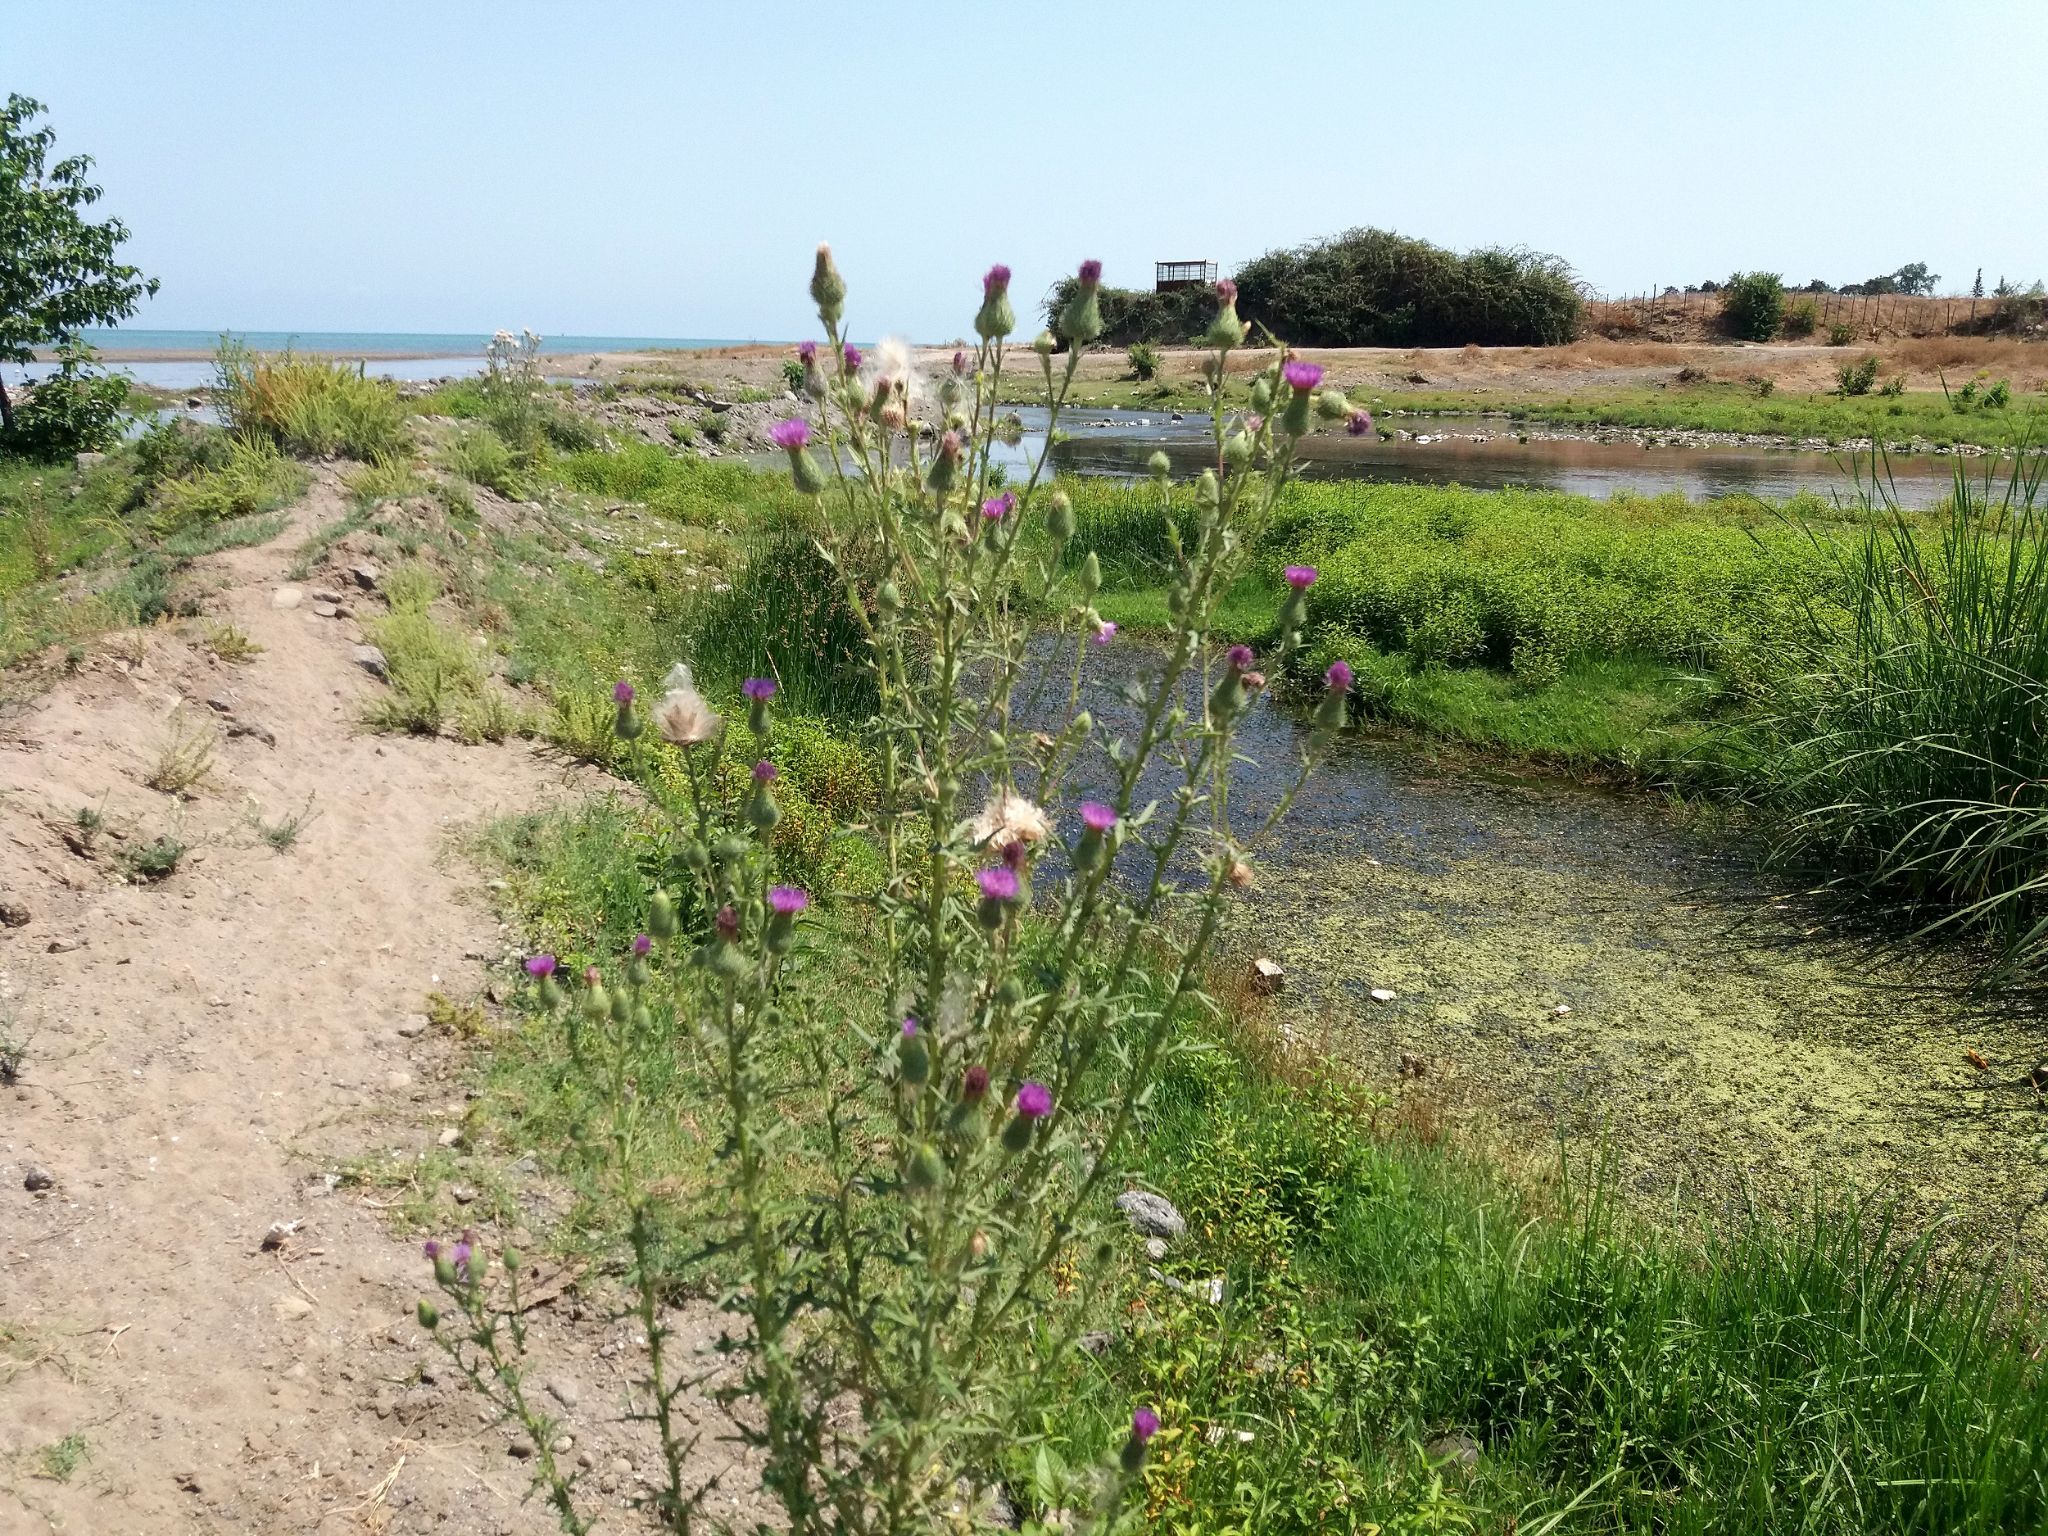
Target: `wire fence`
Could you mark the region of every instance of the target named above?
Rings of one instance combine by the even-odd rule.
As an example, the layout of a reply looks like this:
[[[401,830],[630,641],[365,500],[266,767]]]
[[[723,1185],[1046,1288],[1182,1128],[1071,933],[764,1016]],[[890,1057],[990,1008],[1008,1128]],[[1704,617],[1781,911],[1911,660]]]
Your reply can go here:
[[[1814,330],[1823,336],[1840,325],[1867,339],[1885,335],[1904,337],[1978,334],[1980,321],[1987,325],[2002,301],[1996,297],[1949,296],[1943,297],[1897,294],[1852,294],[1788,290],[1785,297],[1787,312],[1810,302],[1814,309]],[[1588,301],[1589,319],[1596,328],[1605,323],[1623,329],[1646,329],[1656,324],[1708,324],[1719,317],[1723,296],[1721,291],[1650,288],[1636,294],[1591,297]]]

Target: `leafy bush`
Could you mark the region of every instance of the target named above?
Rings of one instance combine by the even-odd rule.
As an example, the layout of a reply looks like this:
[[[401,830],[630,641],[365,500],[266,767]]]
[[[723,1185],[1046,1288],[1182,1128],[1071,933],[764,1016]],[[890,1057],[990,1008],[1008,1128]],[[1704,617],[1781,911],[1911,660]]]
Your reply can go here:
[[[1237,273],[1239,313],[1302,345],[1552,345],[1571,340],[1578,332],[1584,303],[1571,270],[1560,258],[1520,249],[1484,248],[1461,255],[1427,243],[1377,229],[1360,229],[1287,251],[1267,252]]]
[[[1880,363],[1875,355],[1871,355],[1854,364],[1845,364],[1839,367],[1836,372],[1838,392],[1845,396],[1861,396],[1870,393],[1877,376]]]
[[[1160,364],[1158,349],[1146,342],[1135,342],[1128,348],[1127,357],[1133,379],[1142,382],[1149,381],[1156,377]]]
[[[1128,290],[1105,287],[1099,290],[1098,301],[1102,325],[1099,341],[1112,346],[1147,341],[1169,344],[1185,344],[1205,331],[1216,305],[1214,290],[1207,288],[1176,289],[1161,293],[1150,290]],[[1052,327],[1071,299],[1077,284],[1072,276],[1055,283],[1043,305],[1047,326]]]
[[[35,385],[15,412],[13,429],[0,434],[0,453],[41,461],[62,460],[80,451],[102,451],[119,441],[121,416],[130,393],[126,377],[97,370],[94,350],[74,341],[61,349],[58,369]]]
[[[1782,334],[1794,338],[1804,338],[1813,334],[1818,324],[1818,308],[1812,299],[1805,299],[1787,307],[1784,311],[1781,322]]]
[[[319,457],[341,455],[365,461],[408,455],[410,443],[397,390],[389,381],[367,377],[360,365],[290,354],[258,355],[234,338],[223,338],[216,355],[214,401],[231,431],[250,441],[268,442],[294,455]]]
[[[1830,325],[1828,333],[1827,344],[1833,347],[1842,347],[1850,345],[1854,341],[1856,333],[1854,327],[1846,323],[1837,322]]]
[[[801,393],[805,387],[806,377],[804,364],[796,358],[785,358],[781,365],[781,371],[788,391]]]
[[[1727,331],[1736,338],[1754,341],[1768,341],[1778,334],[1783,320],[1785,295],[1780,274],[1761,272],[1737,272],[1721,290],[1721,315]]]
[[[457,431],[442,448],[439,459],[443,467],[476,485],[481,485],[507,497],[517,498],[525,494],[525,481],[517,466],[513,451],[492,427],[479,425]]]

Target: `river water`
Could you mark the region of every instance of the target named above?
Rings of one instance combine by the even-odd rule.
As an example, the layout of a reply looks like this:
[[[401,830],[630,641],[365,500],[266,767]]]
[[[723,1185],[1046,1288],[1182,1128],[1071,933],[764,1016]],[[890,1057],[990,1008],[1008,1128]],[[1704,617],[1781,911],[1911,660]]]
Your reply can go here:
[[[1255,860],[1257,887],[1238,898],[1226,938],[1233,966],[1269,956],[1287,971],[1277,1020],[1304,1050],[1352,1065],[1420,1124],[1455,1121],[1511,1158],[1553,1169],[1561,1147],[1582,1168],[1604,1157],[1616,1187],[1633,1202],[1685,1221],[1752,1201],[1790,1212],[1815,1196],[1877,1192],[1917,1228],[1951,1213],[1947,1241],[1959,1251],[2006,1244],[2043,1183],[2033,1153],[2047,1127],[2027,1077],[2034,1045],[2025,1027],[1972,1007],[1959,989],[1911,969],[1755,881],[1739,860],[1695,837],[1671,808],[1650,799],[1483,768],[1395,736],[1349,731]],[[1256,825],[1308,745],[1299,710],[1268,696],[1243,721],[1231,805],[1239,831]],[[1082,700],[1107,735],[1134,735],[1137,711],[1124,692],[1157,676],[1159,657],[1142,644],[1087,652]],[[2021,1262],[2048,1273],[2048,1214],[2018,1225]],[[1063,717],[1070,653],[1053,666],[1037,724]],[[1104,764],[1080,766],[1068,796],[1077,800]]]

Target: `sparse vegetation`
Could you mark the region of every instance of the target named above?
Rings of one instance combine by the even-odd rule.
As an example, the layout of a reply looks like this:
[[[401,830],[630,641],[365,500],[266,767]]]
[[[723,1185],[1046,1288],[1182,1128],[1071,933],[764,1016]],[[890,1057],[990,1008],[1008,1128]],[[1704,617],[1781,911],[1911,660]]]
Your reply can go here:
[[[167,878],[176,871],[187,849],[186,845],[175,831],[161,834],[149,842],[132,845],[123,851],[122,859],[132,879],[141,883],[154,883]]]
[[[295,847],[302,832],[318,815],[313,804],[313,798],[309,795],[304,805],[295,812],[286,812],[274,821],[257,818],[257,828],[263,840],[273,851],[282,854]]]
[[[360,365],[284,353],[259,355],[231,337],[223,337],[216,357],[213,401],[233,433],[251,444],[266,443],[291,454],[309,457],[340,455],[367,462],[407,457],[410,446],[404,411],[391,382],[366,375]]]
[[[73,1432],[44,1447],[38,1455],[38,1469],[41,1476],[57,1482],[68,1482],[87,1461],[90,1453],[88,1439],[82,1432]]]
[[[146,786],[164,793],[185,797],[204,780],[211,770],[218,735],[208,723],[192,719],[181,705],[172,712],[154,764],[144,779]]]
[[[262,653],[263,647],[254,641],[238,626],[231,622],[209,622],[205,627],[203,641],[205,648],[218,659],[230,664],[248,661]]]

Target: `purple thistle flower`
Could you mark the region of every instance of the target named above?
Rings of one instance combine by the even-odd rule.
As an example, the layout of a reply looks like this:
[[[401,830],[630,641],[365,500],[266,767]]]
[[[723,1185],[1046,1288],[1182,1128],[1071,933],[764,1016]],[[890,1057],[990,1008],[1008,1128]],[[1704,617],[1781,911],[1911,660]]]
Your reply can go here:
[[[783,885],[772,885],[767,896],[769,908],[778,915],[793,916],[805,910],[809,904],[809,894],[801,888]]]
[[[1017,1113],[1029,1119],[1038,1119],[1050,1114],[1053,1107],[1053,1096],[1049,1088],[1035,1081],[1026,1081],[1018,1090],[1015,1103]]]
[[[1369,411],[1361,408],[1352,411],[1347,419],[1346,429],[1348,434],[1354,436],[1363,436],[1373,431],[1374,427],[1373,419]]]
[[[1017,872],[1006,866],[997,866],[980,870],[976,879],[985,898],[1001,902],[1009,902],[1017,899],[1020,888]]]
[[[810,439],[810,428],[807,422],[800,418],[790,418],[774,423],[768,435],[777,446],[793,453],[804,448]]]
[[[454,1245],[450,1255],[451,1260],[459,1272],[467,1266],[471,1259],[473,1251],[471,1245],[465,1241],[458,1241]]]
[[[1101,621],[1090,642],[1099,647],[1107,646],[1117,633],[1118,627],[1114,621]]]
[[[963,1097],[970,1102],[977,1102],[985,1096],[989,1085],[990,1075],[986,1065],[975,1064],[968,1067],[963,1074],[962,1085]]]
[[[645,956],[651,951],[652,940],[649,935],[644,933],[634,936],[631,947],[632,953],[636,956]]]
[[[748,700],[761,701],[773,697],[778,691],[778,684],[773,678],[748,678],[743,682],[741,692]]]
[[[615,683],[612,693],[615,703],[623,706],[631,703],[635,696],[635,691],[631,684],[623,679]]]
[[[901,1033],[903,1038],[908,1039],[913,1037],[917,1034],[919,1026],[918,1021],[914,1016],[907,1016],[902,1020]]]
[[[846,372],[855,372],[861,367],[863,355],[859,348],[849,343],[843,347],[843,356]]]
[[[777,766],[768,760],[761,760],[754,765],[752,771],[753,781],[758,785],[764,785],[774,782],[778,776]]]
[[[1149,1408],[1140,1408],[1134,1413],[1132,1421],[1132,1436],[1142,1445],[1156,1434],[1160,1427],[1160,1420],[1154,1411]]]
[[[1304,591],[1318,579],[1318,570],[1312,566],[1290,565],[1284,569],[1283,576],[1287,585],[1297,591]]]
[[[423,1245],[424,1255],[431,1260],[439,1259],[441,1251],[441,1245],[438,1240],[429,1238]]]
[[[1299,360],[1290,360],[1282,367],[1283,379],[1291,388],[1304,393],[1314,390],[1322,379],[1324,369],[1319,365]]]
[[[970,368],[967,356],[963,350],[956,349],[951,362],[952,373],[957,377],[964,377]]]
[[[1083,288],[1093,288],[1099,285],[1102,272],[1102,264],[1100,260],[1088,259],[1080,264],[1078,275],[1079,282]]]
[[[602,972],[597,965],[593,964],[586,968],[584,975],[584,980],[587,986],[596,987],[601,983]]]
[[[1354,677],[1353,669],[1346,661],[1339,659],[1331,664],[1325,673],[1325,685],[1330,692],[1348,693],[1353,685]]]
[[[984,290],[985,298],[994,296],[998,293],[1006,291],[1011,279],[1011,270],[1006,264],[996,263],[989,268],[984,278]]]
[[[1006,491],[983,502],[981,512],[984,519],[991,522],[1000,521],[1015,505],[1015,498],[1010,492]]]
[[[1249,645],[1238,644],[1230,647],[1226,653],[1226,660],[1231,670],[1241,673],[1251,669],[1256,659],[1254,651]]]
[[[1098,834],[1106,834],[1116,826],[1117,814],[1114,808],[1100,802],[1086,801],[1079,808],[1082,821],[1089,830]]]
[[[719,909],[714,918],[714,927],[721,938],[729,943],[737,939],[740,929],[739,919],[736,911],[729,903]]]
[[[813,363],[816,355],[817,346],[815,341],[807,339],[799,343],[797,351],[800,361],[808,367]]]
[[[529,975],[539,978],[547,977],[553,974],[557,968],[557,961],[555,955],[542,953],[532,956],[525,963],[525,968]]]
[[[1215,285],[1214,290],[1220,304],[1227,306],[1235,305],[1238,295],[1238,286],[1232,279],[1222,278]]]

